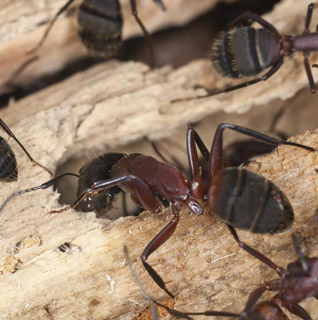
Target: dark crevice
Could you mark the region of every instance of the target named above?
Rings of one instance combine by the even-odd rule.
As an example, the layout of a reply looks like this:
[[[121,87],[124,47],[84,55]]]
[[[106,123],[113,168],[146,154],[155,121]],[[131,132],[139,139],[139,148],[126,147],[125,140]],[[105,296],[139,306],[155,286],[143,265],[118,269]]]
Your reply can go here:
[[[152,36],[156,57],[156,66],[160,67],[167,64],[171,65],[176,68],[189,62],[195,59],[203,58],[208,56],[211,43],[213,38],[220,31],[226,28],[233,19],[243,12],[248,10],[261,15],[271,10],[278,0],[257,1],[255,0],[245,0],[230,4],[220,3],[211,11],[182,27],[176,27],[164,30],[156,33]],[[52,75],[40,78],[24,87],[15,87],[10,94],[0,95],[0,107],[6,106],[12,98],[18,100],[26,96],[65,79],[76,73],[87,69],[105,60],[98,58],[84,58],[69,64],[62,70]],[[123,49],[119,59],[125,61],[134,60],[149,63],[148,49],[144,37],[130,39],[124,42]],[[74,7],[69,11],[74,14]]]

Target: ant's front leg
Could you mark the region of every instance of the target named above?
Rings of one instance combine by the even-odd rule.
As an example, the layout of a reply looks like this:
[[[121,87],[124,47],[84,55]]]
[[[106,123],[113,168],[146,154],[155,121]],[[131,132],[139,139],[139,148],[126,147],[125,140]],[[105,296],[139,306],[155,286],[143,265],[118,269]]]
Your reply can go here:
[[[174,295],[168,290],[163,279],[146,261],[152,252],[153,252],[157,249],[173,235],[179,222],[179,216],[175,213],[174,216],[168,224],[151,240],[144,250],[141,256],[142,263],[149,274],[159,287],[165,291],[170,297],[174,299]]]

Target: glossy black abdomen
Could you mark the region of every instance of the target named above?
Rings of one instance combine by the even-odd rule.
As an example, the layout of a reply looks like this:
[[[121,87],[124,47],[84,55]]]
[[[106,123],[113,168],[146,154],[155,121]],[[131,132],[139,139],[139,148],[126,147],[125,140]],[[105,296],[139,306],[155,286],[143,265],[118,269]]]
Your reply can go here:
[[[82,41],[87,48],[96,55],[100,56],[104,58],[109,58],[116,55],[121,45],[122,19],[120,8],[119,0],[84,0],[79,8],[78,19],[79,28],[78,31]]]
[[[17,164],[15,155],[11,148],[4,138],[0,136],[0,181],[7,182],[17,181],[18,175]]]
[[[289,224],[293,222],[294,217],[293,210],[289,201],[282,191],[271,181],[260,175],[248,170],[240,168],[228,168],[221,171],[213,178],[209,193],[209,205],[212,212],[218,214],[227,223],[236,228],[247,230],[256,233],[276,233],[284,230]]]
[[[281,48],[279,40],[276,34],[264,28],[256,29],[249,27],[242,27],[238,28],[235,28],[227,32],[221,32],[212,45],[212,60],[215,67],[218,72],[225,76],[236,78],[247,76],[256,75],[261,71],[273,65],[277,61],[279,60]]]

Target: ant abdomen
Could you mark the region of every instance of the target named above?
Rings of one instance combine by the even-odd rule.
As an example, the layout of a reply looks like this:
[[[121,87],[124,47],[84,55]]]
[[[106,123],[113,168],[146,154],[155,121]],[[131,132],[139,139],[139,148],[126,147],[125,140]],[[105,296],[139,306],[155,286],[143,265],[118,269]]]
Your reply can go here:
[[[86,189],[90,187],[95,183],[99,181],[106,180],[110,178],[110,171],[114,164],[118,162],[125,155],[122,153],[105,153],[86,164],[81,168],[79,172],[80,174],[78,182],[78,186],[77,193],[78,196]],[[80,204],[83,211],[88,212],[96,210],[105,209],[111,209],[116,195],[122,190],[117,186],[115,186],[110,188],[99,191],[97,194],[91,195],[86,196]]]
[[[279,59],[280,55],[281,47],[278,36],[273,32],[264,28],[260,29],[256,29],[251,27],[239,27],[226,32],[221,32],[217,38],[213,41],[211,56],[215,69],[222,75],[234,78],[239,78],[245,76],[249,76],[258,74],[261,71],[271,66]]]
[[[0,181],[7,182],[17,181],[18,176],[17,163],[15,155],[13,151],[10,146],[4,138],[0,136]]]
[[[209,194],[209,205],[210,211],[216,213],[228,224],[236,228],[247,230],[256,233],[276,233],[284,230],[294,221],[294,215],[292,207],[289,201],[282,191],[271,181],[260,175],[249,170],[238,168],[227,168],[219,172],[213,179]]]
[[[103,1],[97,0],[84,1],[81,4],[79,8],[77,21],[79,26],[78,31],[80,37],[83,43],[95,56],[99,56],[105,58],[109,58],[115,56],[118,52],[122,44],[121,37],[121,33],[123,22],[119,2],[112,0],[107,0]]]

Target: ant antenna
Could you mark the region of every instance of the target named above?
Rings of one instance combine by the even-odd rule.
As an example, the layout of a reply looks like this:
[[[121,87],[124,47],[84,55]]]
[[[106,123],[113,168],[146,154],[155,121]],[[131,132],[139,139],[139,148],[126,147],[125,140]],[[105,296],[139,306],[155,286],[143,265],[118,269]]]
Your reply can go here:
[[[22,190],[16,192],[12,194],[4,201],[0,207],[0,214],[9,201],[16,196],[19,195],[30,192],[42,189],[46,189],[53,185],[57,180],[67,175],[75,176],[75,177],[79,178],[79,175],[74,173],[63,173],[59,175],[49,180],[50,181],[45,182],[38,186]]]

